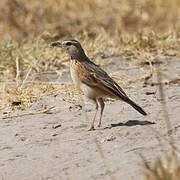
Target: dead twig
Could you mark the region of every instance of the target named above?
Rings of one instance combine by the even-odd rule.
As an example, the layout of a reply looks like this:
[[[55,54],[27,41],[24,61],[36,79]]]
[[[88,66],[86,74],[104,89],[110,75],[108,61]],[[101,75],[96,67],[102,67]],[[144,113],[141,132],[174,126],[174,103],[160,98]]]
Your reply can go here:
[[[19,68],[19,57],[17,55],[16,60],[16,86],[19,87],[19,77],[20,73]]]
[[[30,112],[18,115],[10,116],[2,117],[2,119],[10,119],[15,118],[22,117],[30,115],[35,115],[45,113],[47,113],[55,107],[56,106],[52,106],[52,107],[45,108],[45,109],[33,112]]]
[[[22,83],[20,88],[20,92],[22,90],[25,83],[26,83],[27,79],[29,76],[32,69],[33,68],[29,68],[29,69],[25,77],[25,78]]]
[[[171,144],[175,144],[174,143],[173,137],[167,132],[170,132],[171,128],[172,130],[169,116],[167,109],[167,106],[165,97],[164,88],[163,90],[162,76],[160,68],[160,66],[158,63],[157,68],[157,76],[159,87],[158,85],[160,95],[162,108],[163,112],[164,119],[166,123],[167,133],[169,135],[169,139]]]
[[[98,151],[100,156],[103,161],[103,163],[108,173],[109,177],[110,180],[115,180],[115,179],[111,171],[110,170],[110,169],[107,163],[102,149],[97,139],[98,138],[94,138],[94,142]]]

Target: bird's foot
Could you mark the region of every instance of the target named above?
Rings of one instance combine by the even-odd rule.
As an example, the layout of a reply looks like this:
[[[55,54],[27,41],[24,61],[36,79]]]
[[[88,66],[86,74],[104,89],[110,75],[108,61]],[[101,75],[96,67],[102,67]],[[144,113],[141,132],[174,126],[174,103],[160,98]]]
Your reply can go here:
[[[101,127],[101,123],[99,123],[97,127]]]
[[[94,126],[91,126],[88,130],[88,131],[92,131],[95,130]]]

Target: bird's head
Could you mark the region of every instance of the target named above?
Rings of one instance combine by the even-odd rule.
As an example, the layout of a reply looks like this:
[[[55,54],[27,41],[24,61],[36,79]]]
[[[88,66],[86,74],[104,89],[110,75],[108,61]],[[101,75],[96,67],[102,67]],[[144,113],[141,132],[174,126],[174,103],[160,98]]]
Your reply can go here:
[[[83,60],[83,58],[87,57],[86,56],[82,47],[80,43],[76,40],[65,40],[67,41],[63,41],[62,43],[59,41],[58,41],[51,43],[51,46],[54,47],[60,47],[66,51],[72,59]]]

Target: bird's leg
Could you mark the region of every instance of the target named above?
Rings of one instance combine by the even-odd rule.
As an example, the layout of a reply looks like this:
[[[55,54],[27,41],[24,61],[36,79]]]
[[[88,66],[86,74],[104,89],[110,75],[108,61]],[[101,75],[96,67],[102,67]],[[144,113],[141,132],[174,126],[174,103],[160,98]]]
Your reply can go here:
[[[95,100],[96,108],[96,109],[93,120],[89,129],[87,130],[89,131],[94,130],[94,124],[96,117],[96,116],[98,109],[98,105],[97,100]]]
[[[101,125],[102,118],[104,107],[105,107],[104,100],[101,98],[99,98],[98,101],[100,104],[101,108],[100,117],[98,125],[99,128]]]

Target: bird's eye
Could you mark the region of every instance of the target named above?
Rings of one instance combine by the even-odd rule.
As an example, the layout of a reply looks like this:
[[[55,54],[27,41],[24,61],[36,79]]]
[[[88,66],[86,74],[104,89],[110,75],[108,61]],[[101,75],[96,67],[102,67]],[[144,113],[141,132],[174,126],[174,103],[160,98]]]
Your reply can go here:
[[[67,46],[69,46],[73,44],[71,42],[67,42],[66,45]]]

